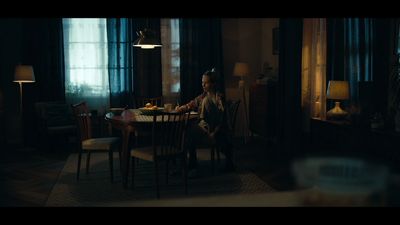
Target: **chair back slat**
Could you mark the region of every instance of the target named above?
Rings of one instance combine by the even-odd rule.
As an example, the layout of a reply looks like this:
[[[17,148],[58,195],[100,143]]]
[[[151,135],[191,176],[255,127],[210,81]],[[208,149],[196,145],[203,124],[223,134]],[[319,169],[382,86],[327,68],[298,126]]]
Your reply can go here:
[[[81,103],[73,104],[71,106],[72,110],[74,117],[75,117],[78,129],[78,136],[81,140],[82,141],[92,138],[91,127],[91,123],[89,110],[87,106],[86,102],[79,102]]]
[[[157,115],[153,115],[153,123],[152,138],[154,154],[155,157],[173,157],[174,155],[183,153],[183,147],[182,143],[186,129],[190,113],[180,112],[182,113],[169,113],[163,112]],[[157,122],[157,117],[160,119]]]

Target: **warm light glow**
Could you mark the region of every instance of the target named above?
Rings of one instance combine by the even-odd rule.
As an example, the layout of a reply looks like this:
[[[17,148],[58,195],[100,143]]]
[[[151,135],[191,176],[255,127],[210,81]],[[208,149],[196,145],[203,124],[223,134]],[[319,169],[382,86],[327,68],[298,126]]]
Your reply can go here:
[[[145,29],[143,30],[142,30],[137,33],[139,37],[134,41],[133,46],[135,47],[139,47],[143,49],[153,49],[156,47],[160,47],[162,46],[159,40],[157,39],[155,34],[154,31],[153,31],[149,29]]]
[[[237,62],[234,67],[233,74],[234,76],[238,76],[242,77],[244,76],[248,76],[250,72],[249,67],[250,66],[246,63],[241,62]]]
[[[156,47],[161,47],[161,45],[134,45],[135,47],[139,47],[143,49],[154,49]]]
[[[328,99],[341,100],[345,100],[349,99],[349,83],[346,81],[337,81],[331,80],[328,85],[327,96]],[[342,109],[341,109],[339,100],[335,102],[335,107],[327,112],[327,116],[333,118],[342,118],[348,115],[348,113]]]
[[[34,74],[33,67],[28,65],[17,65],[15,69],[14,80],[14,82],[23,83],[30,83],[35,82],[35,78]]]
[[[349,99],[349,83],[346,81],[337,81],[331,80],[328,85],[327,96],[328,99],[341,100],[345,100]]]

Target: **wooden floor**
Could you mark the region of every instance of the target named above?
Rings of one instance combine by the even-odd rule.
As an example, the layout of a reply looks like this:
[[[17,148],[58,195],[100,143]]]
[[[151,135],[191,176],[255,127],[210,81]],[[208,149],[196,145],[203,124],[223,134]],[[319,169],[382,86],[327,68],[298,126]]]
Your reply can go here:
[[[23,206],[43,206],[53,186],[56,182],[58,176],[61,171],[68,156],[72,152],[71,148],[65,147],[62,149],[58,149],[51,152],[43,152],[32,149],[14,149],[10,148],[9,151],[2,150],[0,162],[0,206],[16,207]],[[238,167],[244,167],[251,170],[272,187],[277,190],[288,190],[292,189],[292,180],[290,176],[288,163],[282,162],[278,160],[274,157],[276,149],[273,143],[262,139],[256,138],[244,144],[242,140],[235,140],[235,162]]]

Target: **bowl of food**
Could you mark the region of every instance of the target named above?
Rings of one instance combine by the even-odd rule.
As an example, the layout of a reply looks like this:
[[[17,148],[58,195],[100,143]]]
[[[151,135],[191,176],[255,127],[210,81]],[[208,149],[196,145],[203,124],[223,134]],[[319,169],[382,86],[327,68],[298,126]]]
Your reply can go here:
[[[148,103],[144,106],[146,107],[139,108],[140,111],[142,115],[153,115],[160,112],[164,110],[164,108],[162,107],[158,107],[157,105],[153,105],[150,103]]]
[[[114,113],[113,114],[118,116],[122,114],[122,112],[126,109],[124,108],[110,108],[110,112]]]

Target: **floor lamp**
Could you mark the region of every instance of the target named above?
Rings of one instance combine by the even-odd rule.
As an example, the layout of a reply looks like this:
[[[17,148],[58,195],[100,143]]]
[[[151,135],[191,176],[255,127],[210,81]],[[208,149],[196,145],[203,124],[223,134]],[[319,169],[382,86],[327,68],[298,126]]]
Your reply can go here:
[[[22,99],[23,101],[22,83],[31,83],[35,82],[35,78],[33,70],[33,67],[29,65],[17,65],[15,69],[14,80],[13,82],[15,82],[19,83],[20,91],[20,105],[19,110],[20,108],[20,114],[22,115],[23,110],[23,106]]]
[[[240,80],[238,86],[240,92],[241,92],[244,109],[245,124],[244,129],[244,139],[245,143],[247,142],[248,126],[248,121],[247,104],[245,92],[245,82],[243,78],[244,76],[248,76],[250,72],[249,67],[247,63],[240,62],[236,62],[234,67],[233,74],[235,76],[239,76],[240,78]]]

